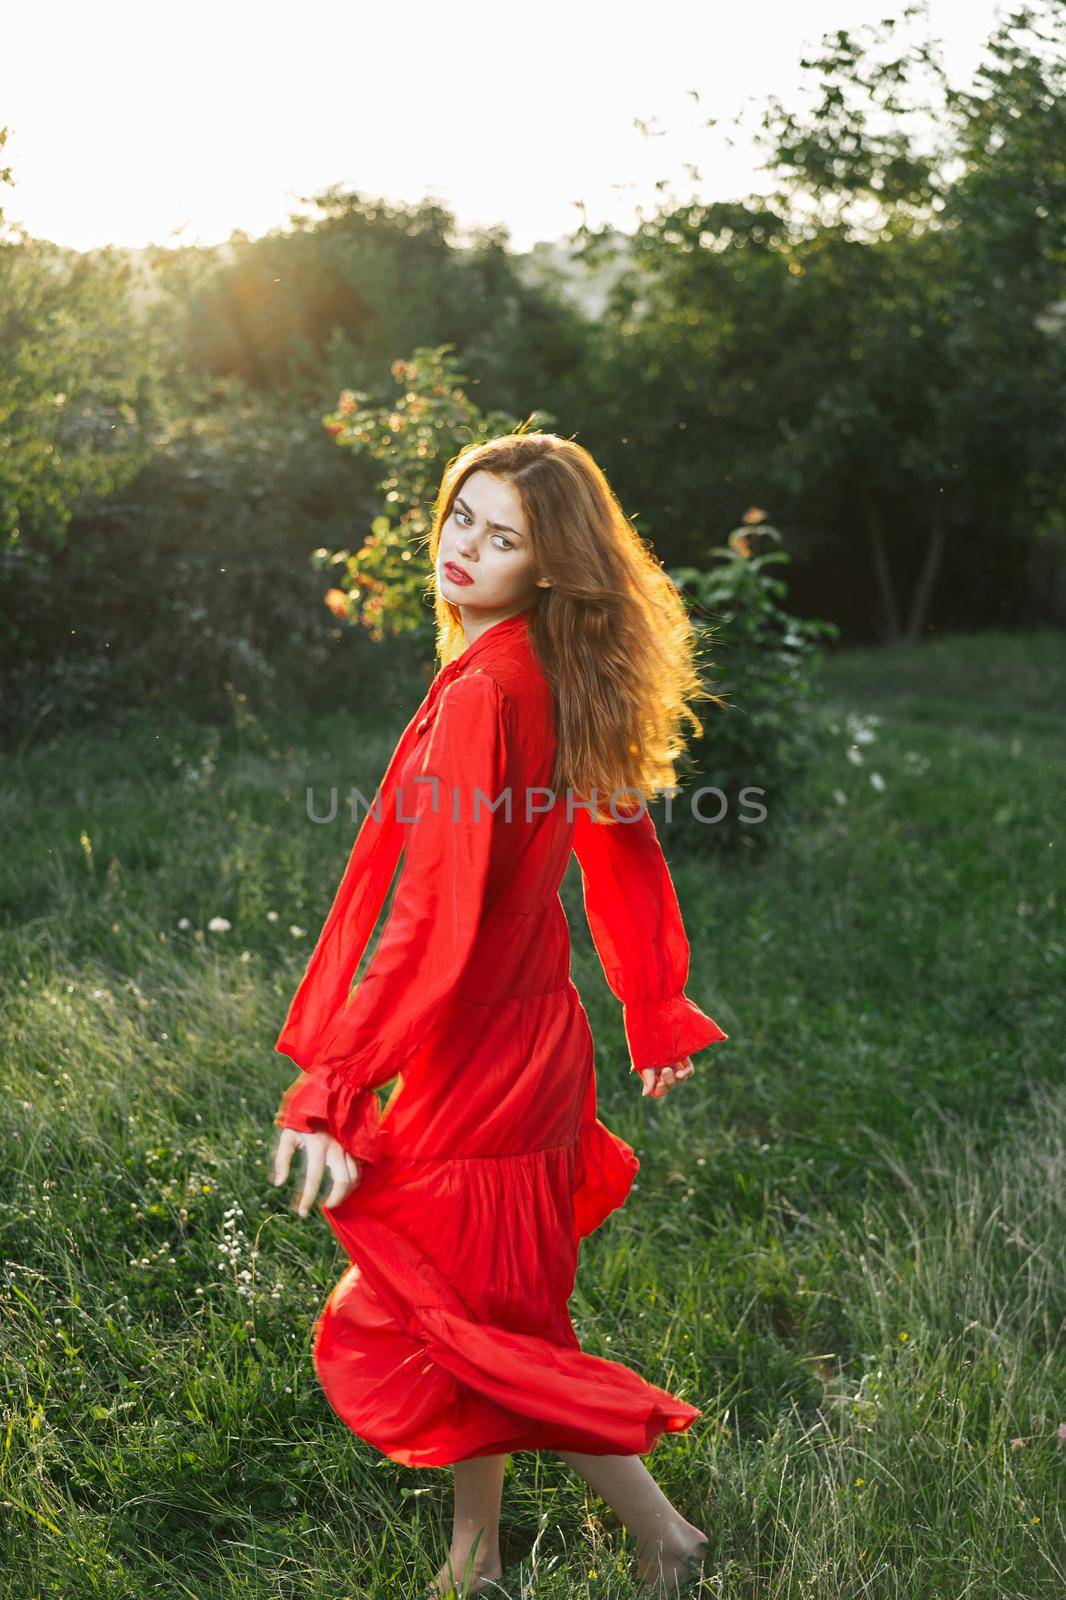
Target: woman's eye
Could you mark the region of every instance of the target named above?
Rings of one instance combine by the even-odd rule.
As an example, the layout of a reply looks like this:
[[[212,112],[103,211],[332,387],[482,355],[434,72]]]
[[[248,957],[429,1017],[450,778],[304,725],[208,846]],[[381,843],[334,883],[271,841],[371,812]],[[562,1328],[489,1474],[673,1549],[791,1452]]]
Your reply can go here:
[[[464,524],[472,524],[473,520],[472,516],[456,507],[453,513],[456,520],[465,519]],[[492,536],[502,541],[503,547],[509,550],[514,548],[514,543],[504,535],[500,534],[496,534]]]

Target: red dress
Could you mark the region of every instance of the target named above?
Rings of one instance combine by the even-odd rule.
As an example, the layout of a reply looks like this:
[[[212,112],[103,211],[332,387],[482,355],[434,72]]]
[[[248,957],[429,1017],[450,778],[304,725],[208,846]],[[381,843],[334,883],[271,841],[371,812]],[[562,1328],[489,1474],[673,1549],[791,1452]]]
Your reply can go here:
[[[592,1031],[570,972],[570,936],[559,888],[573,849],[581,867],[585,912],[609,987],[622,1002],[632,1071],[675,1062],[728,1035],[684,994],[690,952],[670,874],[646,808],[635,822],[603,823],[549,795],[556,726],[553,694],[533,652],[527,612],[492,625],[439,672],[401,739],[358,832],[345,873],[275,1047],[303,1068],[275,1117],[279,1126],[328,1130],[363,1164],[358,1185],[326,1217],[351,1261],[315,1323],[312,1360],[330,1405],[356,1434],[402,1465],[437,1466],[480,1455],[546,1448],[601,1454],[647,1453],[662,1432],[686,1430],[701,1412],[624,1365],[583,1352],[568,1313],[581,1240],[625,1201],[640,1163],[631,1147],[598,1120]],[[403,849],[404,862],[375,954],[352,995],[349,990]],[[403,1074],[382,1112],[374,1089]]]

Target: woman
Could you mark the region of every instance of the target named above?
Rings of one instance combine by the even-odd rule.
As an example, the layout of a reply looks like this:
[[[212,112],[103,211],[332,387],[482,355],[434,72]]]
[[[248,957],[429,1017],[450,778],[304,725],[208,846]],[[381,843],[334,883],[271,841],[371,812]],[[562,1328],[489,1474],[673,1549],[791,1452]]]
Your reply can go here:
[[[686,1430],[701,1412],[621,1364],[582,1351],[568,1313],[580,1241],[625,1201],[640,1163],[631,1147],[598,1120],[592,1032],[570,973],[570,935],[558,890],[573,849],[580,864],[586,915],[608,984],[622,1003],[632,1070],[657,1097],[692,1075],[692,1054],[728,1035],[684,993],[690,953],[670,875],[643,798],[672,781],[681,719],[700,725],[688,702],[701,694],[690,624],[675,588],[625,517],[598,466],[581,446],[551,434],[513,433],[466,449],[446,469],[430,533],[442,667],[404,733],[356,839],[343,879],[275,1047],[303,1069],[279,1108],[274,1183],[286,1181],[294,1147],[307,1156],[299,1213],[306,1216],[327,1170],[333,1183],[323,1211],[351,1261],[315,1324],[314,1365],[330,1404],[355,1433],[406,1466],[456,1465],[452,1548],[429,1593],[441,1594],[465,1567],[475,1593],[502,1574],[497,1532],[506,1453],[552,1448],[577,1470],[635,1534],[638,1569],[652,1593],[672,1592],[698,1558],[706,1536],[667,1501],[641,1460],[662,1433]],[[385,898],[402,847],[405,861],[375,954],[353,994],[349,988]],[[374,1090],[402,1074],[383,1111]]]

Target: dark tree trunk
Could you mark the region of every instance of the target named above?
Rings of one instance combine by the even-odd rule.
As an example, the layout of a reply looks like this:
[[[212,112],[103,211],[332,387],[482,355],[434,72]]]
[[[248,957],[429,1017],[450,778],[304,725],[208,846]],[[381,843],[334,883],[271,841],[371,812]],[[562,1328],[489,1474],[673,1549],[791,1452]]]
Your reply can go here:
[[[871,495],[867,493],[866,498],[867,528],[883,619],[883,643],[893,643],[898,640],[900,632],[899,615],[892,576],[885,543],[879,508]]]
[[[943,499],[938,495],[935,505],[932,522],[932,530],[913,595],[905,638],[908,643],[916,643],[922,637],[930,611],[932,598],[943,561],[947,538],[947,527]]]

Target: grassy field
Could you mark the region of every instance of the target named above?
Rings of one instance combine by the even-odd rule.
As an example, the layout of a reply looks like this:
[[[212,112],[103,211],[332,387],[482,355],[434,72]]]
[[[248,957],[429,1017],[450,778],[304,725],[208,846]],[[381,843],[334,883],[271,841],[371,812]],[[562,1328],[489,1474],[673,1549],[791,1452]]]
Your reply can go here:
[[[700,1594],[725,1597],[1041,1600],[1066,1593],[1061,1485],[1066,1464],[1066,1365],[1063,1361],[1066,885],[1062,832],[1066,639],[981,634],[912,650],[847,652],[828,664],[830,756],[809,782],[805,821],[765,860],[674,859],[674,874],[694,949],[690,991],[731,1035],[697,1060],[697,1078],[659,1103],[641,1099],[623,1056],[619,1008],[606,988],[585,929],[574,865],[563,888],[576,938],[574,971],[597,1036],[601,1115],[643,1159],[632,1200],[586,1242],[572,1313],[586,1348],[628,1363],[702,1408],[700,1421],[647,1458],[668,1492],[712,1537]],[[417,1596],[445,1552],[451,1471],[404,1469],[353,1438],[328,1408],[309,1362],[310,1325],[345,1264],[323,1218],[298,1219],[268,1180],[274,1106],[293,1069],[271,1047],[351,845],[349,819],[316,828],[304,816],[305,781],[373,788],[403,721],[339,715],[298,729],[264,724],[241,704],[227,733],[153,717],[115,737],[89,730],[8,761],[2,786],[3,1066],[0,1495],[4,1596],[74,1600],[188,1596],[200,1600]],[[507,1593],[533,1597],[631,1597],[631,1541],[555,1455],[511,1456],[503,1505]]]

